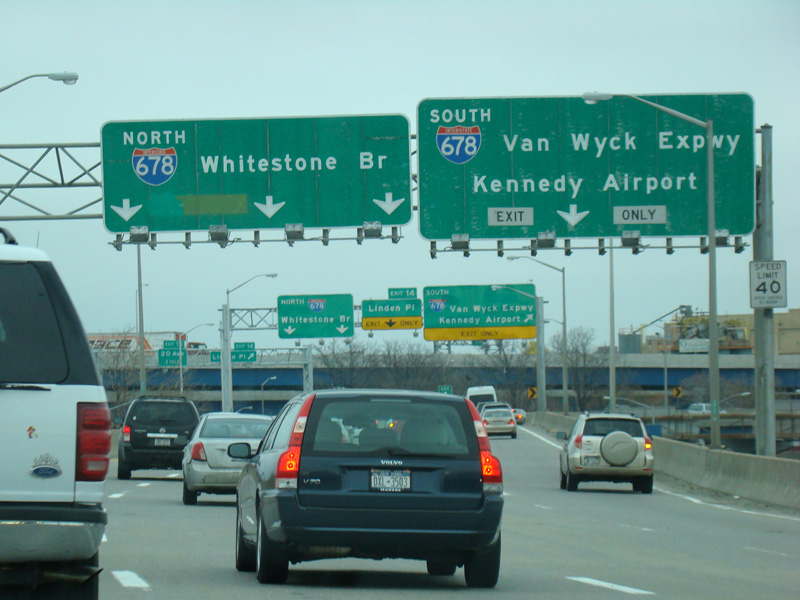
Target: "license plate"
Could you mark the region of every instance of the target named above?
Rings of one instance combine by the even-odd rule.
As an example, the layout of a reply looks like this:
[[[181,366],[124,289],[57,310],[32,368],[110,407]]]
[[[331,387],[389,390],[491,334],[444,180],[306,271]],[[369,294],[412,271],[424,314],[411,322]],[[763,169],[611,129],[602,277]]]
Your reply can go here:
[[[154,441],[154,446],[159,447],[169,447],[171,444],[171,440],[168,438],[155,438]]]
[[[600,462],[599,461],[599,457],[594,456],[590,456],[588,457],[584,457],[583,461],[585,466],[599,466]]]
[[[411,473],[409,469],[397,470],[372,469],[370,475],[370,490],[384,492],[398,492],[409,491],[411,488]]]

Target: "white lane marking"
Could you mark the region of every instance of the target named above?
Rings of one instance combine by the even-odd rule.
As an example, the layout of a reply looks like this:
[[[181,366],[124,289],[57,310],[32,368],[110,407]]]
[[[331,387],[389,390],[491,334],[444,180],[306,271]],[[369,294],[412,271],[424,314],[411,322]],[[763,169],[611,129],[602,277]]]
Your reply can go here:
[[[634,595],[655,595],[655,592],[628,587],[585,577],[566,577],[567,579],[585,584],[608,589]]]
[[[529,434],[550,445],[560,450],[563,446],[563,443],[554,442],[545,437],[531,431],[523,427],[519,427],[519,429]]]
[[[140,483],[136,486],[139,487],[147,487],[151,485],[151,483],[149,482],[143,482],[145,483]]]
[[[659,487],[654,487],[657,491],[683,499],[699,505],[746,514],[761,516],[800,522],[800,517],[795,517],[787,515],[783,515],[758,511],[743,509],[711,503],[689,496],[670,491]]]
[[[123,587],[130,588],[137,588],[146,591],[150,591],[151,589],[150,585],[133,571],[112,571],[113,575]]]
[[[108,540],[108,539],[105,533],[104,534],[102,538],[101,542],[107,542]]]
[[[786,553],[753,547],[745,547],[742,549],[746,550],[758,552],[787,558],[791,558],[791,555]]]
[[[118,493],[112,494],[107,497],[109,499],[117,499],[123,497],[125,494],[125,492],[121,492],[123,493]]]
[[[553,510],[553,508],[549,506],[539,505],[540,504],[535,504],[534,507],[535,508],[543,510]]]
[[[622,528],[630,529],[634,529],[646,532],[654,532],[655,530],[651,528],[646,527],[642,527],[625,524],[620,524],[618,525]]]

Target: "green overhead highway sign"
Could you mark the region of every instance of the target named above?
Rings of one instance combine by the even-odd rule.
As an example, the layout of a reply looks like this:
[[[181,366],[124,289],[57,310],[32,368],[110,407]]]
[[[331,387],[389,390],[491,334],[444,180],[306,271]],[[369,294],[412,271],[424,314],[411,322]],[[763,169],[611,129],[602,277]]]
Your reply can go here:
[[[317,338],[334,337],[352,337],[354,332],[354,315],[353,298],[351,294],[279,296],[277,311],[279,337],[283,339]]]
[[[248,350],[231,350],[231,362],[256,362],[257,358],[257,352],[253,349]],[[215,363],[219,363],[221,360],[221,351],[210,351],[210,362]]]
[[[388,299],[400,299],[417,298],[417,288],[414,287],[410,288],[388,288]]]
[[[244,119],[183,121],[107,122],[102,129],[102,149],[104,224],[110,232],[127,233],[132,226],[147,226],[151,232],[206,230],[213,225],[225,225],[230,229],[284,229],[288,224],[322,228],[360,226],[367,222],[380,222],[384,225],[405,225],[411,220],[409,127],[407,118],[401,115]]]
[[[419,195],[420,233],[429,240],[450,240],[454,234],[467,234],[472,239],[535,239],[540,232],[554,232],[560,238],[620,236],[623,230],[638,230],[642,236],[708,235],[707,218],[705,129],[665,113],[630,97],[618,96],[589,105],[580,97],[435,99],[423,100],[418,107]],[[700,120],[713,119],[716,228],[744,236],[753,230],[755,201],[754,100],[747,94],[719,94],[715,95],[656,95],[643,98]]]
[[[536,337],[536,314],[535,287],[532,283],[500,286],[479,285],[427,287],[423,289],[424,323],[424,338],[429,341],[508,339],[532,339]]]
[[[372,300],[362,300],[362,329],[369,330],[418,329],[422,327],[422,300],[414,298],[406,299]]]

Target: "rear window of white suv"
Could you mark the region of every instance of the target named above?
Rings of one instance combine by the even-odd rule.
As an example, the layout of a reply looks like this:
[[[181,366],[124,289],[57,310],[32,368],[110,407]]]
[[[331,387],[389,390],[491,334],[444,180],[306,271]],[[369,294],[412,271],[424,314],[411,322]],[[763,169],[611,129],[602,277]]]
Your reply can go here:
[[[69,367],[59,325],[52,302],[39,270],[32,263],[0,263],[0,279],[3,289],[0,295],[0,383],[18,383],[41,384],[62,382],[68,375]]]
[[[643,437],[644,435],[640,421],[631,419],[599,418],[601,419],[587,419],[584,426],[583,435],[592,436],[604,436],[615,431],[622,431],[634,437]]]

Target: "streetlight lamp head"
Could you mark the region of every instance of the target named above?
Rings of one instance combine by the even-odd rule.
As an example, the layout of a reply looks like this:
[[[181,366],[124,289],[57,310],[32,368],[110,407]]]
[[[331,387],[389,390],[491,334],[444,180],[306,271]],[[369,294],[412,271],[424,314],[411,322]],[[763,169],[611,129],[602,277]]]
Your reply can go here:
[[[72,72],[64,72],[60,73],[51,73],[47,75],[49,79],[56,81],[61,81],[67,85],[74,85],[77,81],[79,77],[78,73]]]
[[[613,94],[596,92],[587,92],[582,95],[582,97],[585,103],[590,104],[595,104],[599,101],[606,101],[610,100],[613,96]]]

